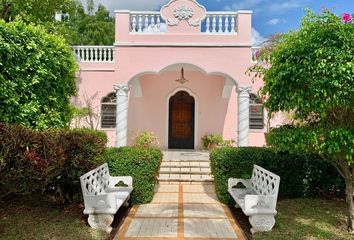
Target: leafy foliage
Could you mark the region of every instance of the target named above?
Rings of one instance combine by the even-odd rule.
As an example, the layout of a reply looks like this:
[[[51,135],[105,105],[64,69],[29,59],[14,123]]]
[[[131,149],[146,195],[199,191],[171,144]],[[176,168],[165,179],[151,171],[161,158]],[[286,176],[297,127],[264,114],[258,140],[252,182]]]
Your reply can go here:
[[[155,186],[157,182],[157,175],[162,158],[162,154],[160,150],[155,148],[135,147],[124,147],[120,148],[111,148],[107,150],[107,154],[104,158],[108,163],[111,175],[116,176],[133,176],[133,185],[134,189],[131,196],[133,204],[141,204],[150,202],[153,198]]]
[[[253,165],[256,164],[280,176],[281,179],[280,184],[279,197],[294,198],[312,196],[324,196],[330,194],[339,194],[343,193],[343,181],[338,174],[333,166],[329,163],[325,161],[317,155],[302,153],[290,154],[286,152],[277,152],[268,148],[262,148],[248,147],[246,148],[221,148],[213,150],[210,155],[212,172],[214,176],[215,186],[218,197],[223,203],[233,206],[234,202],[228,191],[227,183],[229,178],[240,178],[249,179],[251,176]]]
[[[65,37],[70,45],[113,45],[115,38],[115,24],[114,19],[103,5],[99,4],[96,12],[92,11],[94,7],[90,7],[90,3],[88,6],[88,13],[86,13],[81,3],[77,3],[69,12],[70,16],[68,20],[63,22],[60,26],[59,32]]]
[[[0,18],[1,18],[7,21],[12,21],[19,17],[25,21],[35,23],[37,24],[49,22],[54,22],[54,17],[56,12],[67,12],[75,1],[76,0],[25,0],[27,1],[19,0],[0,0]]]
[[[51,183],[51,189],[56,191],[56,196],[59,201],[73,202],[75,196],[81,196],[81,191],[79,177],[89,171],[104,163],[102,157],[105,153],[106,147],[108,140],[107,136],[104,132],[87,129],[74,129],[72,130],[60,130],[48,132],[50,135],[54,135],[57,141],[63,149],[66,159],[65,163],[61,172]]]
[[[354,56],[354,25],[352,17],[347,13],[341,18],[325,9],[321,14],[316,15],[309,10],[303,19],[299,30],[282,35],[269,54],[268,60],[255,67],[258,76],[263,76],[265,84],[261,92],[267,99],[265,105],[271,113],[281,111],[294,113],[294,121],[292,126],[284,126],[278,129],[273,129],[267,137],[267,144],[279,150],[315,152],[335,164],[340,174],[345,178],[348,209],[348,231],[354,231],[354,209],[353,205],[354,165],[353,157],[354,153]]]
[[[211,150],[216,147],[231,147],[234,145],[234,141],[232,140],[224,140],[222,136],[217,134],[208,134],[210,135],[206,135],[201,139],[203,148],[205,150]]]
[[[0,122],[19,124],[37,129],[43,129],[68,126],[71,119],[70,102],[70,98],[76,94],[76,63],[70,49],[62,38],[46,33],[43,28],[25,24],[22,22],[14,22],[6,23],[0,20],[0,106]]]
[[[47,31],[57,35],[62,35],[70,45],[111,45],[114,43],[115,29],[114,19],[103,5],[99,4],[96,11],[94,11],[95,7],[93,1],[88,0],[86,12],[80,0],[30,0],[26,1],[20,0],[0,0],[0,19],[7,21],[21,20],[27,23],[32,23],[38,25],[42,25]],[[60,22],[56,22],[54,15],[57,13],[64,13],[66,17]]]
[[[137,133],[133,141],[133,145],[136,147],[143,147],[147,148],[152,147],[158,147],[159,145],[158,139],[154,133],[152,132],[146,131],[142,131],[144,132]]]
[[[1,158],[0,171],[0,197],[10,194],[27,194],[38,191],[50,190],[49,193],[54,193],[58,202],[71,202],[75,196],[82,194],[79,185],[79,176],[91,170],[101,164],[107,141],[107,136],[102,132],[85,129],[63,130],[56,130],[40,132],[17,125],[8,125],[0,124],[0,154]]]

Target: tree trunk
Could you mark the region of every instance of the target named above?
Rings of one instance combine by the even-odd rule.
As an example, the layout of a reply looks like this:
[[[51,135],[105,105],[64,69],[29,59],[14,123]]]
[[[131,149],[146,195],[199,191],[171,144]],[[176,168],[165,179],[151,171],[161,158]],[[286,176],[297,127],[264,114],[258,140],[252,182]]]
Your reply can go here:
[[[345,181],[346,183],[346,193],[347,211],[347,221],[348,231],[350,232],[354,232],[354,213],[353,194],[353,180],[350,176],[350,178],[346,177]]]

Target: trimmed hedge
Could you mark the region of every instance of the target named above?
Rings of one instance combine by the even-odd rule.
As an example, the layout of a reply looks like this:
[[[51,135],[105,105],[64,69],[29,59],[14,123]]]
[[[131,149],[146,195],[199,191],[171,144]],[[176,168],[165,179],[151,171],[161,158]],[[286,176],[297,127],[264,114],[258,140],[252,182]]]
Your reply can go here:
[[[231,206],[235,204],[228,192],[227,185],[228,178],[250,178],[254,163],[280,176],[281,177],[279,195],[280,197],[289,198],[303,197],[317,195],[324,195],[330,193],[343,193],[344,184],[342,179],[339,175],[334,167],[329,163],[321,159],[318,155],[301,153],[295,154],[291,154],[284,152],[276,152],[269,148],[244,147],[246,148],[222,148],[213,150],[210,155],[212,172],[214,177],[216,192],[219,198],[222,202]]]
[[[33,130],[17,125],[0,124],[0,198],[10,194],[29,194],[33,192],[49,190],[48,193],[55,195],[57,202],[72,202],[75,196],[81,196],[81,191],[79,181],[79,176],[89,171],[102,163],[102,156],[105,151],[107,140],[107,136],[102,132],[87,129],[61,130],[56,130],[41,132]]]
[[[154,195],[155,186],[157,182],[157,175],[162,159],[162,152],[158,149],[154,148],[134,147],[124,147],[120,148],[108,148],[106,154],[105,159],[108,163],[111,176],[133,176],[133,185],[134,189],[132,193],[131,198],[133,204],[142,204],[147,203],[151,201]]]

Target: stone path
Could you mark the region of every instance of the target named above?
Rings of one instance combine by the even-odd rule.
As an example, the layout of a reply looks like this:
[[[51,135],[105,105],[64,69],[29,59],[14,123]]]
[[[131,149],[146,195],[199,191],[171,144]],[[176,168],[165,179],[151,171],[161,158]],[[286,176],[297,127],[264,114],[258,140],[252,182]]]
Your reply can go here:
[[[221,239],[225,240],[238,239],[242,240],[246,239],[241,230],[233,218],[229,209],[218,201],[212,182],[206,181],[202,178],[190,181],[175,178],[167,179],[167,178],[160,182],[156,189],[156,193],[152,202],[148,204],[133,207],[116,235],[115,240],[163,240],[213,240]],[[183,161],[182,156],[186,156],[177,153],[177,161]],[[191,155],[184,161],[190,161]],[[171,153],[164,152],[165,157]],[[205,177],[205,174],[200,175]]]

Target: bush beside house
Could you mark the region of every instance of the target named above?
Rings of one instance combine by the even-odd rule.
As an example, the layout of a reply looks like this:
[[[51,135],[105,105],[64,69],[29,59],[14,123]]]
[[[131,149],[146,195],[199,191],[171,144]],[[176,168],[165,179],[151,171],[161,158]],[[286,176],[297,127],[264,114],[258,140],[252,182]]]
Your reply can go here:
[[[254,164],[261,166],[275,173],[281,177],[279,195],[281,197],[292,198],[331,193],[344,192],[343,188],[344,184],[342,179],[337,173],[335,168],[329,163],[323,160],[318,155],[301,153],[295,154],[291,154],[284,152],[277,153],[271,149],[267,148],[245,147],[247,148],[222,148],[213,150],[210,155],[212,172],[214,176],[215,186],[218,197],[223,203],[233,206],[234,202],[228,192],[228,188],[227,184],[228,178],[250,178]]]
[[[121,148],[111,148],[107,149],[107,153],[104,160],[108,162],[111,175],[118,176],[132,176],[134,189],[131,196],[133,204],[141,204],[150,202],[153,198],[155,186],[157,182],[157,175],[162,159],[162,152],[158,149],[154,148],[136,147],[123,147]]]
[[[54,130],[41,132],[16,125],[12,125],[0,124],[0,198],[12,194],[29,194],[38,191],[50,190],[56,196],[58,201],[71,202],[76,195],[81,196],[81,192],[79,182],[79,176],[102,163],[101,157],[105,150],[105,146],[107,142],[107,138],[105,133],[87,129],[61,130]]]

